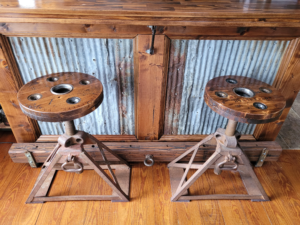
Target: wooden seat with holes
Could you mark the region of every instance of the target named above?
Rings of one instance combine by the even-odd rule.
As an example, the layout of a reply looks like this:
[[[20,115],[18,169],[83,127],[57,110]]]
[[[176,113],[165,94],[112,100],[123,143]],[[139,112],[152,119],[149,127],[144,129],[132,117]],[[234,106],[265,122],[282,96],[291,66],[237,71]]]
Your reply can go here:
[[[40,173],[26,203],[41,203],[49,201],[88,200],[110,200],[114,202],[125,202],[129,201],[129,187],[131,168],[127,162],[113,152],[106,146],[91,135],[85,132],[76,130],[74,124],[74,120],[90,113],[101,105],[103,98],[103,88],[101,82],[93,76],[87,74],[72,72],[66,72],[47,75],[34,79],[22,87],[18,93],[18,101],[23,112],[28,116],[39,121],[54,122],[64,122],[65,128],[65,133],[58,138],[58,143],[43,165]],[[88,169],[94,169],[101,178],[111,187],[113,191],[112,195],[85,195],[63,196],[47,196],[47,194],[57,170],[62,170],[69,172],[82,173],[85,168]],[[84,149],[83,144],[90,142],[97,144],[100,152],[105,164],[98,165],[93,159]],[[108,152],[114,156],[120,161],[112,162],[107,161],[105,153]],[[111,177],[105,173],[105,169],[109,170]]]
[[[172,190],[172,195],[171,200],[181,202],[199,199],[250,199],[253,201],[268,201],[269,199],[258,179],[255,174],[249,160],[244,153],[238,142],[240,135],[236,130],[238,122],[254,124],[268,123],[278,119],[286,105],[286,101],[279,91],[267,84],[258,80],[251,78],[239,76],[223,76],[212,79],[208,82],[205,89],[205,102],[215,112],[229,119],[226,129],[218,128],[216,132],[207,137],[168,164]],[[224,170],[237,171],[240,175],[247,190],[248,194],[223,194],[201,195],[193,196],[188,194],[188,188],[208,169],[214,169],[214,173],[218,175]],[[212,156],[203,164],[194,163],[194,159],[200,146],[210,141],[214,141],[217,143],[216,150]],[[189,155],[192,154],[188,163],[179,163],[178,161]],[[196,169],[197,171],[187,180],[186,180],[189,169]]]

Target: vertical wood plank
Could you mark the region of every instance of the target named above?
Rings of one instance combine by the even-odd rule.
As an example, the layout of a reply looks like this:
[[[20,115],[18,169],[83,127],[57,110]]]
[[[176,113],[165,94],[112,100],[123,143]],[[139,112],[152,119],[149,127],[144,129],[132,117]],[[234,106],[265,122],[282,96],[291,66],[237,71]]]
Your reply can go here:
[[[279,132],[298,93],[300,89],[300,40],[299,38],[291,41],[291,42],[284,56],[281,64],[273,84],[274,87],[281,91],[281,92],[286,99],[286,107],[278,120],[271,123],[257,125],[254,132],[254,136],[257,140],[264,141],[274,141],[276,138]]]
[[[246,218],[249,224],[271,224],[268,216],[262,204],[262,202],[253,202],[250,200],[239,200],[243,210]],[[231,173],[232,179],[232,183],[237,193],[242,194],[248,194],[246,189],[240,176],[239,173]]]
[[[34,142],[40,135],[40,130],[37,121],[31,119],[23,114],[19,106],[17,98],[17,94],[18,90],[22,87],[23,83],[22,79],[8,40],[5,36],[0,35],[0,94],[0,103],[3,108],[13,132],[17,142]]]
[[[45,205],[44,203],[36,224],[60,224],[61,219],[63,214],[66,203],[67,202],[47,202]],[[71,186],[74,175],[74,173],[69,173],[62,171],[57,171],[53,182],[48,195],[51,196],[55,196],[68,195],[70,190],[70,186]],[[28,198],[29,194],[29,192],[27,196]]]
[[[203,201],[198,201],[199,208],[201,216],[202,222],[203,220],[202,224],[217,224],[222,225],[220,224],[225,224],[222,214],[222,213],[218,204],[218,200],[205,200]],[[211,180],[213,179],[210,177],[215,175],[212,175],[212,170],[207,170],[204,174],[200,176],[198,180],[195,182],[197,186],[198,190],[195,194],[196,195],[216,194],[215,192],[215,188],[212,184]]]
[[[255,169],[255,172],[263,187],[271,201],[263,202],[262,203],[269,217],[272,224],[295,224],[294,221],[297,221],[293,217],[294,210],[299,207],[298,203],[293,201],[291,203],[290,200],[289,195],[295,193],[295,190],[290,186],[290,182],[286,179],[284,174],[280,171],[275,171],[280,167],[277,163],[273,166],[271,162],[266,162],[263,167]]]
[[[155,200],[155,223],[158,224],[177,224],[178,222],[178,218],[176,210],[176,204],[178,203],[174,203],[170,201],[171,197],[171,187],[169,173],[168,169],[165,163],[155,163],[153,166],[153,180],[154,190],[153,197]]]
[[[111,211],[117,207],[119,203],[113,203],[110,201],[89,201],[84,225],[85,224],[89,225],[90,224],[112,224],[110,220],[111,220]],[[93,172],[93,174],[91,178],[93,181],[91,190],[90,195],[111,195],[113,191],[111,187],[95,172]],[[126,205],[127,202],[123,203]],[[120,224],[124,224],[122,223],[120,222]]]
[[[248,224],[248,222],[243,211],[242,206],[239,200],[218,200],[218,203],[224,219],[225,224]],[[231,171],[223,171],[219,177],[221,178],[216,179],[217,174],[216,176],[213,172],[213,170],[206,170],[209,172],[211,181],[213,185],[215,188],[216,193],[229,194],[236,194],[236,192],[232,183]]]
[[[88,205],[89,201],[67,201],[65,205],[60,224],[84,224],[85,222]],[[90,179],[95,171],[91,170],[84,170],[83,173],[79,174],[74,174],[74,176],[71,187],[69,193],[69,195],[88,195],[90,192],[92,187],[92,183],[95,182],[91,179]]]
[[[164,35],[155,35],[154,54],[151,55],[145,52],[151,47],[151,35],[139,35],[135,38],[134,49],[134,59],[135,67],[134,65],[135,101],[135,131],[136,135],[139,140],[157,140],[161,137],[163,133],[164,119],[167,77],[169,58],[169,52],[170,40]]]

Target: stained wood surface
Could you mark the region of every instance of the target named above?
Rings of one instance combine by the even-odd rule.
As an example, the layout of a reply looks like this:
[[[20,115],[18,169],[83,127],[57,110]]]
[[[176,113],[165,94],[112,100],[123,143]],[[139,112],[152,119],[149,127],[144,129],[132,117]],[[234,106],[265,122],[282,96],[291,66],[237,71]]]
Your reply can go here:
[[[2,18],[0,26],[0,33],[7,36],[34,37],[58,37],[99,38],[133,38],[139,35],[150,35],[152,32],[150,28],[146,25],[139,25],[140,20],[133,20],[131,25],[121,25],[123,21],[111,21],[103,20],[101,24],[89,23],[87,20],[83,25],[81,20],[78,21],[79,24],[74,24],[74,21],[70,21],[67,25],[62,23],[26,23],[22,22],[16,23],[12,23],[8,17],[6,23]],[[241,29],[241,27],[247,26],[242,24],[234,26],[220,26],[221,23],[204,26],[203,21],[194,21],[192,25],[184,21],[178,26],[174,26],[174,21],[158,20],[150,24],[162,25],[157,27],[156,35],[165,35],[171,39],[205,39],[240,40],[275,40],[290,40],[300,36],[300,27],[276,27],[276,29],[273,27],[248,27],[245,29]],[[291,22],[285,25],[290,26]],[[295,24],[300,26],[300,22]]]
[[[0,9],[1,16],[0,21],[3,22],[17,22],[70,23],[76,23],[80,22],[86,24],[97,23],[114,21],[115,24],[130,24],[134,21],[139,21],[139,24],[147,25],[154,24],[158,21],[172,22],[181,26],[183,22],[193,24],[197,21],[210,26],[227,24],[242,26],[246,26],[250,24],[257,27],[260,26],[281,27],[288,26],[299,26],[300,10],[297,1],[281,1],[261,2],[255,1],[243,2],[236,0],[225,1],[219,0],[213,2],[200,0],[190,1],[173,1],[169,0],[161,2],[157,0],[153,1],[125,2],[120,0],[114,1],[89,1],[85,0],[77,1],[73,0],[53,1],[36,1],[38,0],[20,2],[16,0],[10,1],[2,1]]]
[[[192,201],[188,203],[170,203],[171,193],[171,187],[169,179],[169,173],[165,163],[157,163],[152,167],[145,167],[142,163],[134,164],[132,172],[131,187],[131,201],[127,203],[112,203],[108,201],[58,202],[50,202],[42,204],[24,204],[35,182],[40,170],[31,168],[26,164],[15,164],[9,159],[8,150],[11,144],[0,144],[0,168],[1,172],[0,181],[0,224],[65,224],[69,223],[78,224],[190,224],[299,224],[300,220],[298,207],[300,200],[300,196],[297,191],[300,187],[300,182],[297,178],[300,174],[300,170],[297,165],[300,159],[300,151],[284,151],[278,162],[266,162],[263,167],[254,169],[262,185],[272,200],[268,202],[251,202],[247,200],[214,200]],[[99,176],[92,171],[84,171],[81,175],[58,171],[53,186],[50,191],[50,195],[83,194],[112,194],[111,190]],[[235,173],[224,171],[220,176],[214,175],[213,170],[207,170],[190,189],[191,194],[245,194],[245,190],[239,176]],[[0,142],[16,142],[10,132],[2,132],[0,136]],[[193,170],[189,172],[188,177],[193,174]]]
[[[103,88],[101,82],[93,76],[87,74],[72,72],[59,73],[51,74],[34,79],[23,86],[18,93],[18,98],[22,111],[28,116],[37,120],[49,122],[59,122],[68,121],[79,118],[88,114],[96,109],[101,103],[103,99]],[[54,94],[50,91],[57,85],[64,85],[66,84],[72,86],[72,90],[67,93],[62,93],[66,88],[62,87],[56,92],[59,94]],[[79,98],[79,102],[70,104],[68,100],[75,97]],[[29,98],[33,95],[40,95],[40,99],[33,100]],[[58,79],[55,81],[51,81],[48,79]]]
[[[285,120],[300,89],[300,85],[298,85],[300,82],[300,54],[299,56],[300,48],[300,38],[293,40],[290,44],[285,54],[275,79],[272,86],[279,90],[282,94],[286,100],[286,106],[278,120],[274,122],[267,124],[262,125],[258,125],[255,130],[254,135],[257,140],[268,141],[275,140]]]
[[[149,48],[150,50],[152,35],[138,35],[134,41],[134,64],[135,62],[134,71],[135,117],[135,134],[139,140],[158,140],[163,133],[163,129],[165,106],[166,87],[167,79],[169,52],[170,41],[165,35],[155,35],[154,53],[152,56],[146,52]]]
[[[22,113],[17,98],[17,93],[22,86],[23,82],[16,62],[11,49],[8,39],[4,36],[0,35],[0,94],[0,103],[5,113],[11,128],[18,142],[32,142],[36,140],[40,134],[40,130],[37,121],[32,120]]]
[[[102,142],[133,142],[137,141],[137,138],[133,135],[93,135],[96,139]],[[57,142],[60,135],[41,135],[36,141],[36,142],[45,143]],[[242,139],[245,140],[255,140],[252,135],[252,139],[250,137],[246,139]]]
[[[215,112],[227,118],[238,122],[259,124],[264,123],[272,122],[278,119],[286,105],[286,101],[279,91],[267,84],[253,78],[238,76],[222,76],[214,78],[208,82],[205,88],[205,102]],[[244,97],[239,95],[233,91],[238,88],[245,88],[249,89],[253,92],[253,96]],[[254,106],[255,103],[263,103],[267,108],[265,109],[261,109]],[[270,93],[262,92],[260,88],[265,88],[272,92]],[[232,83],[228,82],[228,78],[233,80],[237,83]],[[218,96],[218,93],[225,95],[222,97]]]
[[[199,142],[123,142],[104,142],[111,150],[129,162],[144,162],[146,154],[153,154],[155,162],[170,162],[193,146]],[[33,156],[37,162],[43,163],[52,151],[56,144],[57,143],[29,143],[23,144],[13,144],[9,152],[10,155],[13,161],[19,163],[29,163],[24,153],[28,151],[32,152]],[[250,160],[256,162],[258,159],[263,149],[267,148],[269,151],[265,161],[277,161],[283,149],[275,142],[244,142],[240,142],[241,147]],[[215,152],[215,145],[206,145],[200,147],[194,161],[204,162]],[[84,145],[85,150],[93,157],[95,161],[103,161],[102,157],[98,150],[96,145],[89,144],[91,145]],[[113,155],[106,152],[107,158],[110,161],[119,161]],[[188,155],[181,161],[188,161],[191,157]]]

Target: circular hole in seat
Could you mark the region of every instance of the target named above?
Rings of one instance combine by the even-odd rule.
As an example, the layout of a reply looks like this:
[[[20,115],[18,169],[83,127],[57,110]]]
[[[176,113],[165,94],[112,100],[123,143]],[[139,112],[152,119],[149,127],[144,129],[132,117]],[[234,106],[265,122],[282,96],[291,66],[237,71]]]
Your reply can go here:
[[[81,99],[78,97],[72,97],[70,98],[69,98],[65,101],[69,104],[75,104],[79,103]]]
[[[40,94],[33,94],[29,96],[28,97],[27,99],[31,101],[35,101],[41,99],[42,97],[42,95]]]
[[[235,94],[241,97],[249,98],[254,97],[255,93],[250,89],[241,87],[236,87],[238,88],[234,88],[233,91]]]
[[[238,83],[237,80],[230,78],[228,78],[227,77],[226,82],[232,84],[237,84]]]
[[[268,93],[268,94],[272,93],[272,90],[268,88],[260,87],[259,89],[261,92]]]
[[[51,93],[55,94],[56,95],[61,95],[69,93],[73,90],[73,86],[69,84],[60,84],[58,85],[57,85],[51,88]]]
[[[266,109],[267,109],[267,106],[264,104],[259,102],[255,102],[254,104],[253,102],[253,106],[259,109],[263,109],[261,110]]]
[[[57,77],[50,77],[46,79],[48,80],[46,81],[53,82],[58,81],[60,79]]]
[[[82,85],[86,85],[90,84],[90,81],[88,80],[81,80],[79,83]]]
[[[224,92],[215,92],[215,95],[221,98],[225,98],[228,97],[228,94]]]
[[[76,142],[81,142],[82,139],[78,138],[77,137]]]

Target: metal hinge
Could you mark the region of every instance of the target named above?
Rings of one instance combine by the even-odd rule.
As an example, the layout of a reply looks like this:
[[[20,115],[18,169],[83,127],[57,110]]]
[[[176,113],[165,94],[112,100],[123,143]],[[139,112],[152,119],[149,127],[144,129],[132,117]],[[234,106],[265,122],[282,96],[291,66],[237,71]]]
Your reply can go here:
[[[265,147],[262,151],[261,155],[260,155],[259,159],[256,164],[255,167],[261,167],[263,164],[267,156],[269,150],[266,148]]]
[[[29,163],[31,167],[36,168],[37,168],[36,162],[35,161],[33,157],[31,152],[27,151],[24,153],[27,158]]]

